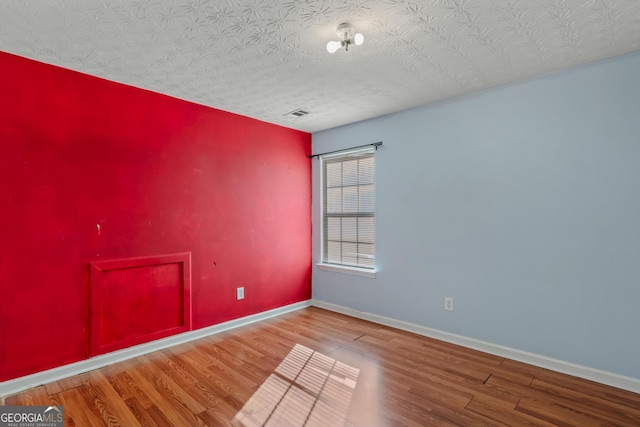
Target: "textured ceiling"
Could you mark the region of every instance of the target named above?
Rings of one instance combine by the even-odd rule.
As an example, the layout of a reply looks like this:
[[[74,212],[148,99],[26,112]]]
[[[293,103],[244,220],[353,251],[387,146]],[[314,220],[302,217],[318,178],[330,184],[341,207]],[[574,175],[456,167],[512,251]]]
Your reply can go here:
[[[640,49],[640,0],[174,0],[0,0],[0,50],[285,126],[312,132],[409,108],[421,104]],[[336,40],[336,26],[342,22],[351,22],[365,37],[365,44],[329,55],[325,47],[328,40]],[[311,114],[295,119],[283,115],[300,107]]]

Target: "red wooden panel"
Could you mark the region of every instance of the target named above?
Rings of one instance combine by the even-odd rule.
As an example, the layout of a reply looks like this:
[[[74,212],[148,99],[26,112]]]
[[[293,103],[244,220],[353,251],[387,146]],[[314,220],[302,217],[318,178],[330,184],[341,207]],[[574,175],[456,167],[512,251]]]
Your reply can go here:
[[[90,282],[91,306],[91,320],[90,345],[91,355],[96,355],[161,338],[191,329],[190,269],[190,253],[97,262],[91,263]]]

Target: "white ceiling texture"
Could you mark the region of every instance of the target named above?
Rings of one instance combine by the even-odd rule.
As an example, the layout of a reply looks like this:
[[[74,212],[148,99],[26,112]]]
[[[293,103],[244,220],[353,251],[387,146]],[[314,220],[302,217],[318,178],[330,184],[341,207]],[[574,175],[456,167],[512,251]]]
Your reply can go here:
[[[442,99],[621,54],[640,49],[640,0],[216,0],[0,0],[0,50],[295,129],[313,132],[401,110]],[[326,42],[337,39],[336,28],[342,22],[352,23],[365,37],[364,44],[330,54],[326,51]],[[284,114],[299,108],[310,114],[296,119]]]

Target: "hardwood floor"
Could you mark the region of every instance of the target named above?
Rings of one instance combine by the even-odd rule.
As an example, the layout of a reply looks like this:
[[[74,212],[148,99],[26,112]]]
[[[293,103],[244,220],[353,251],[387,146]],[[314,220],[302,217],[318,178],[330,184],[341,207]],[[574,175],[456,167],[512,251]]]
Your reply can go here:
[[[640,395],[606,386],[312,307],[255,324],[161,351],[39,387],[7,398],[6,405],[64,405],[66,426],[320,426],[324,427],[425,426],[640,426]]]

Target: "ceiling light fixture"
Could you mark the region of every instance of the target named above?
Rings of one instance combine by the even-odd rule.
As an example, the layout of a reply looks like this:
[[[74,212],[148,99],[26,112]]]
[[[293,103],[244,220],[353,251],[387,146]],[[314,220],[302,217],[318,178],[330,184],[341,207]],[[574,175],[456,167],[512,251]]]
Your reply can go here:
[[[327,44],[327,51],[330,53],[334,53],[343,46],[347,52],[350,44],[361,45],[364,40],[364,36],[360,33],[355,33],[355,30],[353,26],[347,23],[341,23],[337,28],[337,34],[341,40],[339,41],[329,41]]]

